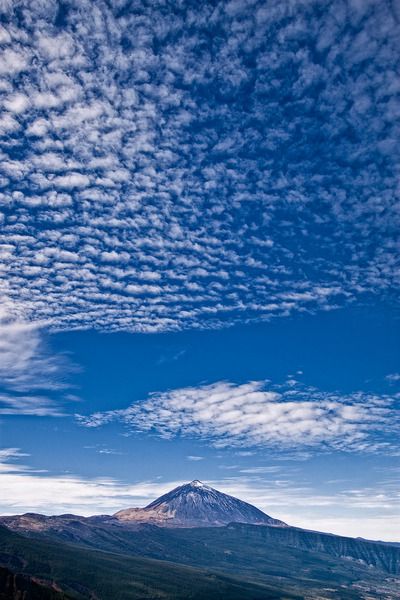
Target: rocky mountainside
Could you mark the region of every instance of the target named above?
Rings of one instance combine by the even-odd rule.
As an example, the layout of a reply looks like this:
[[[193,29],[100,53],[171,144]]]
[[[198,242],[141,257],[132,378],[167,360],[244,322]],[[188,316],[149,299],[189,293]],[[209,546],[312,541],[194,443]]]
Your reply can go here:
[[[114,517],[120,521],[131,522],[145,522],[155,524],[159,526],[180,527],[194,527],[201,526],[212,527],[221,526],[234,522],[262,525],[286,527],[285,523],[271,517],[252,505],[229,495],[223,493],[195,479],[190,483],[178,487],[157,499],[142,509],[128,509],[117,512]]]

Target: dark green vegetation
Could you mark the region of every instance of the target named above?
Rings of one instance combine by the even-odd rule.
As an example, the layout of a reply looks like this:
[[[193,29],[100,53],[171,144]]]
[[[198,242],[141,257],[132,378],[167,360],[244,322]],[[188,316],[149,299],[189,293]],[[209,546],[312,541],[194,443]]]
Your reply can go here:
[[[67,596],[53,587],[49,586],[38,581],[34,578],[26,575],[18,574],[4,567],[0,567],[0,600],[67,600]]]
[[[39,591],[39,595],[25,595],[27,600],[79,600],[88,598],[106,600],[172,599],[214,600],[275,599],[299,600],[302,596],[289,593],[283,594],[269,586],[256,584],[204,570],[147,558],[133,557],[84,549],[49,541],[28,539],[0,527],[0,562],[7,567],[7,572],[17,574],[14,579],[20,586],[8,585],[6,576],[0,588],[0,598],[10,600],[24,597],[18,593],[24,585],[34,594]],[[35,587],[31,577],[41,581],[43,595],[40,595],[40,586]],[[54,588],[60,589],[64,593],[57,593]]]
[[[57,525],[41,533],[29,531],[30,538],[23,537],[0,527],[0,563],[18,572],[30,574],[50,583],[55,582],[70,598],[129,599],[144,598],[255,599],[279,598],[357,600],[371,598],[398,599],[400,581],[393,573],[398,570],[400,549],[390,545],[378,544],[290,528],[280,528],[235,524],[220,528],[178,529],[164,529],[151,525],[142,525],[131,528],[98,519],[57,518]],[[363,564],[360,560],[379,562],[378,568]],[[359,559],[344,558],[352,553],[359,553]]]

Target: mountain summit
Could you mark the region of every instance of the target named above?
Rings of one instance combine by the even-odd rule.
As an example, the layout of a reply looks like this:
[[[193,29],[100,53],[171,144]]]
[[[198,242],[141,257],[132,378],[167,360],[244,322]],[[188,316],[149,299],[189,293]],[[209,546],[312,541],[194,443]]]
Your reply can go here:
[[[128,509],[117,512],[114,517],[121,521],[153,523],[160,526],[181,527],[199,527],[222,526],[234,522],[284,527],[286,524],[269,516],[257,508],[232,496],[222,493],[198,480],[182,485],[163,495],[142,509]]]

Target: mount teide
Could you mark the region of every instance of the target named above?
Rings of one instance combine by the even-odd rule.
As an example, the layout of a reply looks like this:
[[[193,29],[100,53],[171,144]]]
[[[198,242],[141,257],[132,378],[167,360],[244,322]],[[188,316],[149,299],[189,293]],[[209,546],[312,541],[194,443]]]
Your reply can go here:
[[[286,527],[285,523],[271,517],[252,505],[226,494],[220,492],[204,484],[197,479],[189,483],[178,487],[157,499],[144,508],[133,508],[119,511],[113,516],[121,522],[142,522],[151,523],[159,526],[176,527],[196,527],[200,526],[213,527],[226,525],[233,522],[262,525]]]

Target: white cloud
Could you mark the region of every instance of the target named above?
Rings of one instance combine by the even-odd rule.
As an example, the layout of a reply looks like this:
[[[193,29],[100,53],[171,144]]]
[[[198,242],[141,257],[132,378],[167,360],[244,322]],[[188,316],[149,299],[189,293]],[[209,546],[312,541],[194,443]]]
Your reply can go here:
[[[38,50],[49,60],[68,58],[74,53],[74,45],[71,36],[67,34],[60,34],[53,37],[41,35],[38,38]]]
[[[153,432],[166,440],[180,435],[210,440],[216,447],[235,446],[264,446],[282,449],[309,447],[355,451],[377,451],[381,448],[390,451],[390,444],[385,439],[385,434],[393,431],[397,418],[393,409],[394,398],[363,393],[356,393],[346,396],[297,385],[273,386],[262,381],[255,381],[240,385],[222,381],[214,384],[180,389],[150,395],[147,400],[133,404],[127,409],[96,413],[86,417],[77,415],[79,422],[87,427],[98,427],[117,419],[138,431]]]
[[[20,125],[16,119],[7,113],[3,113],[0,117],[0,131],[2,135],[6,135],[19,129]]]
[[[6,99],[4,102],[4,106],[8,111],[19,114],[25,112],[29,105],[29,101],[26,95],[22,94],[18,94]]]
[[[30,124],[27,129],[27,134],[40,137],[45,135],[47,133],[49,125],[45,119],[41,118],[39,118],[30,123]]]
[[[28,54],[25,49],[19,51],[15,49],[7,48],[1,51],[0,58],[0,75],[4,75],[8,76],[20,73],[22,71],[26,70],[28,66]]]
[[[80,188],[87,187],[90,183],[90,179],[85,175],[78,173],[70,173],[70,174],[63,176],[56,177],[53,181],[54,185],[58,187],[71,189],[74,188]]]

